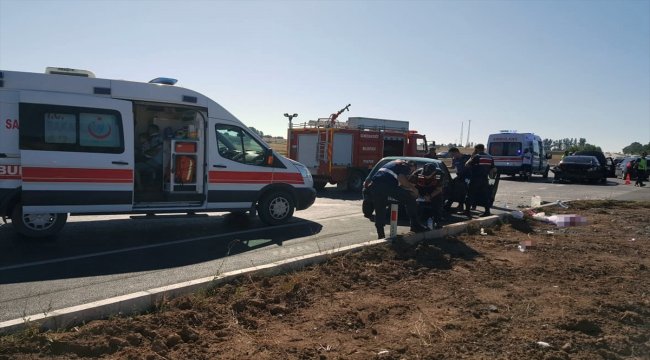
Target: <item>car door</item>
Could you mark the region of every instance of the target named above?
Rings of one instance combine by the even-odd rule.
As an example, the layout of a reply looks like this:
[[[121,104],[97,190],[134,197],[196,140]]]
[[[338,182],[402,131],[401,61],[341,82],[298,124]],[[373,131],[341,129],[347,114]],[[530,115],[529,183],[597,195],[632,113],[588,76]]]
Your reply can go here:
[[[133,191],[133,112],[131,102],[100,97],[25,91],[21,93],[19,109],[20,119],[20,151],[22,167],[22,193],[23,211],[28,213],[107,212],[129,211],[132,207]]]

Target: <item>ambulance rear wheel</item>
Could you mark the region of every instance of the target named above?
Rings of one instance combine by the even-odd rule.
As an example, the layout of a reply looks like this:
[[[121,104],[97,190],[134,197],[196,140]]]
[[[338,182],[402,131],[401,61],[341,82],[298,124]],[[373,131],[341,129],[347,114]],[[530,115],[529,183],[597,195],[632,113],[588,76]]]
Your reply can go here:
[[[258,213],[262,222],[268,225],[276,225],[284,223],[292,217],[295,207],[295,203],[291,195],[283,191],[274,191],[264,196],[258,203]]]
[[[44,238],[53,236],[61,230],[67,221],[67,213],[51,213],[29,214],[24,214],[22,208],[22,204],[20,203],[14,207],[11,218],[13,226],[18,233],[26,237],[35,238]]]

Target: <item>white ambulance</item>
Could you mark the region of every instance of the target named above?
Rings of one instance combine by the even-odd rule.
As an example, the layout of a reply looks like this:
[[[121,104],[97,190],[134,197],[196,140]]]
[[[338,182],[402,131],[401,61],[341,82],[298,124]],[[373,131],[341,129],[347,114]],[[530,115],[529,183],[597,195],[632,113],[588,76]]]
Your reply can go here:
[[[487,147],[487,151],[493,158],[499,173],[512,176],[519,175],[525,180],[529,179],[531,175],[537,174],[547,178],[550,168],[548,162],[552,154],[545,152],[542,140],[539,136],[532,133],[518,133],[514,131],[503,130],[499,133],[489,135]]]
[[[70,214],[139,214],[214,212],[256,212],[264,223],[272,225],[287,222],[295,211],[308,208],[315,200],[312,176],[304,165],[276,154],[267,144],[235,117],[214,101],[194,91],[174,86],[175,79],[160,78],[144,83],[95,78],[91,72],[64,68],[48,68],[44,74],[0,70],[0,214],[5,221],[8,217],[17,232],[28,237],[48,237],[60,231]]]

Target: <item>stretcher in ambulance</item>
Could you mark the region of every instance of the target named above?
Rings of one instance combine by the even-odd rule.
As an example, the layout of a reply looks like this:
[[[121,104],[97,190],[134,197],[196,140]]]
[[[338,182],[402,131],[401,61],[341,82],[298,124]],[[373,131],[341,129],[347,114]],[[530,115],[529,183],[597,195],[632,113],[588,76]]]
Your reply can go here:
[[[136,214],[218,212],[224,211],[257,213],[264,223],[274,225],[288,221],[296,210],[307,209],[316,200],[312,177],[305,166],[276,153],[258,136],[216,102],[196,92],[176,86],[174,79],[160,78],[145,83],[95,78],[91,72],[49,67],[46,74],[0,71],[0,182],[0,217],[9,219],[17,232],[28,237],[48,237],[57,234],[63,227],[69,214]]]

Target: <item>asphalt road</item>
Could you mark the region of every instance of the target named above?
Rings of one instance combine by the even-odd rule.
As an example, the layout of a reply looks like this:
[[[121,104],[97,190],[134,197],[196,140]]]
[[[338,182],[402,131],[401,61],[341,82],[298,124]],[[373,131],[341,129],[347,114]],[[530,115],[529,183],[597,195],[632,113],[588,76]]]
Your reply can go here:
[[[126,294],[204,277],[215,276],[226,272],[375,239],[374,226],[360,214],[361,197],[340,192],[328,186],[310,209],[296,213],[294,220],[287,224],[275,227],[264,227],[257,218],[224,214],[189,217],[160,216],[153,219],[132,219],[127,216],[94,216],[72,217],[56,241],[31,241],[18,238],[9,225],[0,225],[0,322]],[[502,178],[495,203],[496,212],[530,206],[532,195],[539,195],[544,202],[584,199],[650,200],[650,189],[624,185],[622,180],[612,179],[605,185],[553,184],[549,181],[535,176],[529,183]],[[407,232],[407,227],[400,227],[400,232]]]

